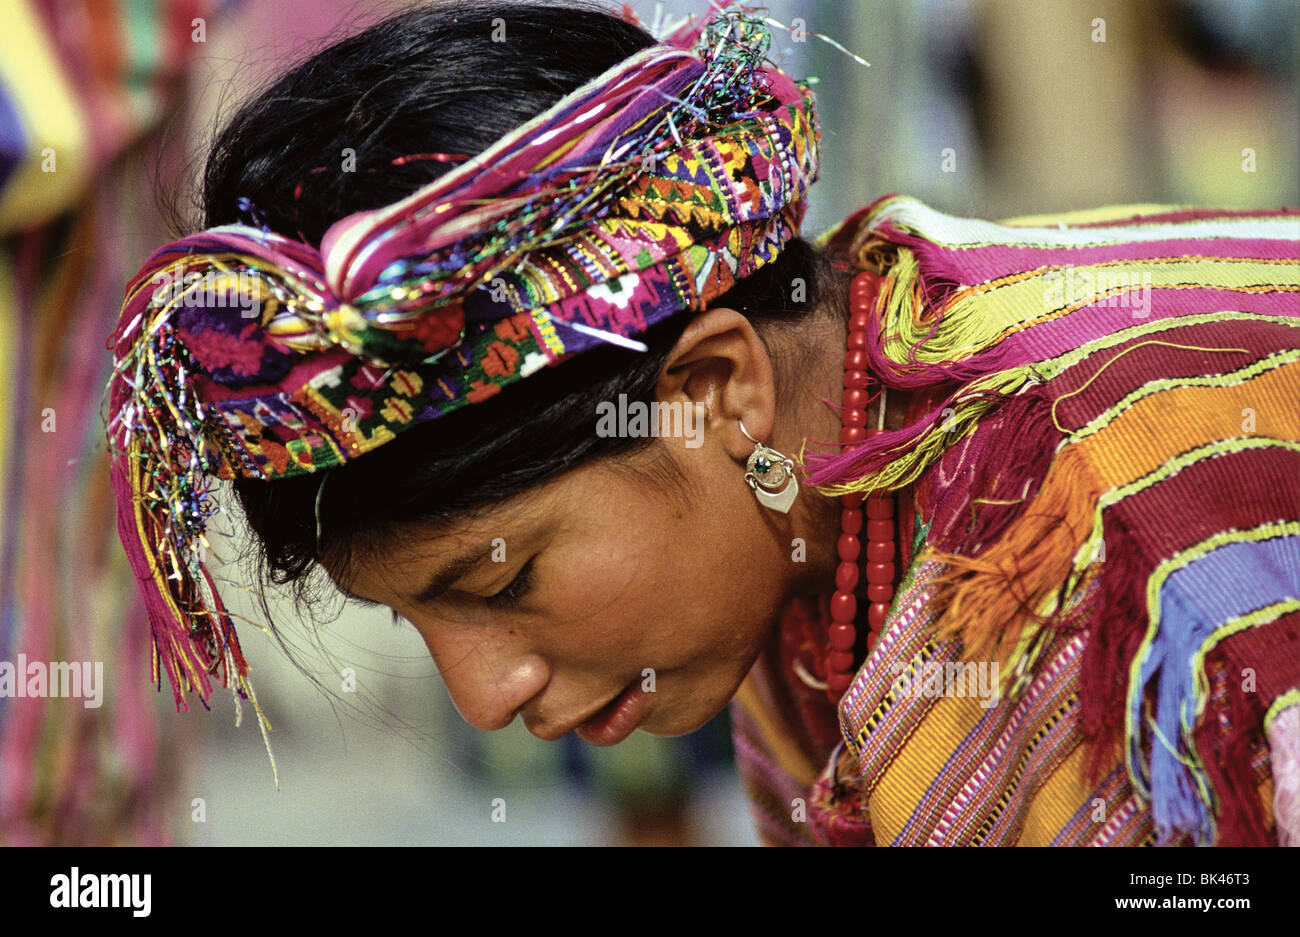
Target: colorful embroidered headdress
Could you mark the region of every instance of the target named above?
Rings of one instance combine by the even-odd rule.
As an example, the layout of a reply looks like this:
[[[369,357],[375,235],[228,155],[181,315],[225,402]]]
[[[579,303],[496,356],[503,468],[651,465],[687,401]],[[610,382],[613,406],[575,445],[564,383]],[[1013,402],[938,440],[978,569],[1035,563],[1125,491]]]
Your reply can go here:
[[[363,455],[407,429],[490,397],[518,380],[605,342],[645,350],[634,337],[668,316],[700,309],[772,259],[800,230],[808,188],[817,176],[819,141],[813,93],[765,60],[770,38],[762,17],[728,8],[700,26],[686,26],[584,85],[483,152],[393,205],[344,217],[325,233],[320,249],[266,229],[231,224],[184,237],[155,251],[128,287],[120,323],[109,343],[115,354],[108,426],[121,537],[145,595],[153,634],[155,682],[166,669],[180,707],[185,689],[209,697],[214,676],[246,697],[251,693],[232,621],[201,558],[207,521],[216,510],[213,478],[277,479],[327,469]]]

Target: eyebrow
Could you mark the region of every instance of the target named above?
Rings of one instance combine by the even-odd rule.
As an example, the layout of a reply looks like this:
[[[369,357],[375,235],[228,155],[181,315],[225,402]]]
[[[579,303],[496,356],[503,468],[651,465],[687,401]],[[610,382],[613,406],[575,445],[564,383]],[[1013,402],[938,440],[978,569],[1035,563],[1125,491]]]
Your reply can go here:
[[[487,549],[478,553],[463,554],[449,562],[441,571],[434,575],[427,585],[414,596],[414,602],[418,605],[431,603],[444,593],[455,583],[490,556],[492,549],[490,543]]]
[[[492,554],[492,548],[490,544],[487,550],[477,553],[463,554],[449,562],[441,571],[434,575],[427,585],[416,594],[413,599],[416,604],[425,604],[434,601],[471,570]],[[382,607],[383,603],[359,596],[336,582],[335,586],[348,600],[367,608]]]

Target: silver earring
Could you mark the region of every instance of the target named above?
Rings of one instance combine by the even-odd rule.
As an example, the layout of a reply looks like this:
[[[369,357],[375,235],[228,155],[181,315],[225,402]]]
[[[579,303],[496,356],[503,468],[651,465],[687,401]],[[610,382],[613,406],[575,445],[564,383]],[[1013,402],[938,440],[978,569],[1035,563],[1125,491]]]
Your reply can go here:
[[[738,421],[742,432],[749,440],[755,443],[755,448],[747,460],[745,478],[760,503],[781,513],[788,513],[798,493],[798,485],[794,472],[793,460],[774,449],[760,443],[749,434],[742,421]]]

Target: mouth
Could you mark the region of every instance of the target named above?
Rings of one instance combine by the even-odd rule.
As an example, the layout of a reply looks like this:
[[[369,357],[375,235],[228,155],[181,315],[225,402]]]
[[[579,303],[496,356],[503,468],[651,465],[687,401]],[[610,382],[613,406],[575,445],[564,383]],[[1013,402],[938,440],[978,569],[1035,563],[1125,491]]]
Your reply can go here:
[[[643,722],[650,706],[651,695],[642,691],[639,679],[634,679],[619,695],[574,729],[578,737],[589,744],[603,747],[615,745],[624,740]]]

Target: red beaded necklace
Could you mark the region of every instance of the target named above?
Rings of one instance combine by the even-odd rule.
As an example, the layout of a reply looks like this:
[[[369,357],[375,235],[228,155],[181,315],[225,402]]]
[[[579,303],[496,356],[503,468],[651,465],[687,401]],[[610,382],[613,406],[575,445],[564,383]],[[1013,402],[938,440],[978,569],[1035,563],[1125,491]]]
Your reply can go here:
[[[827,630],[826,661],[826,694],[831,703],[836,705],[852,681],[855,665],[857,599],[855,592],[859,582],[860,535],[864,526],[864,509],[867,544],[865,563],[868,632],[867,651],[875,644],[894,595],[896,567],[895,496],[891,493],[865,498],[859,493],[841,496],[841,533],[837,542],[838,564],[835,577],[836,590],[829,603],[831,622]],[[844,365],[840,443],[845,445],[858,442],[884,432],[885,390],[881,387],[879,427],[867,430],[866,421],[871,377],[867,370],[866,340],[870,313],[876,298],[877,278],[866,272],[855,275],[850,290],[850,308]]]

